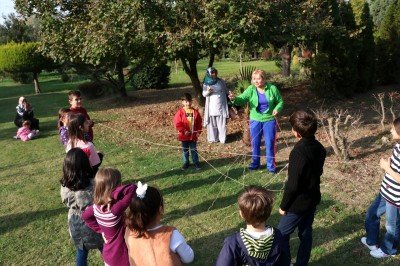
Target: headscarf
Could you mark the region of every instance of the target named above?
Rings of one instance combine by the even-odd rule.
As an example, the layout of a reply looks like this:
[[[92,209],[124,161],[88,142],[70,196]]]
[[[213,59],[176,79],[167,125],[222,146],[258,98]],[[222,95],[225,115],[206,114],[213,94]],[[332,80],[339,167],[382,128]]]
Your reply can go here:
[[[216,68],[212,67],[208,67],[210,68],[207,68],[205,77],[203,82],[204,84],[209,86],[214,85],[218,82],[218,78],[213,78],[211,74],[211,73],[216,72],[217,72]]]

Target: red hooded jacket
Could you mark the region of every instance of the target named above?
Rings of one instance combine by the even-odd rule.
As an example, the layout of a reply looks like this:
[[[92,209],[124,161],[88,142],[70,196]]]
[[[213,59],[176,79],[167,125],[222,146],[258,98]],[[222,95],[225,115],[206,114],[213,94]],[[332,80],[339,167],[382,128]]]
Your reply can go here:
[[[174,123],[175,127],[178,131],[178,140],[181,141],[197,141],[198,137],[202,130],[202,119],[200,114],[196,109],[192,108],[193,110],[193,131],[190,135],[185,135],[186,130],[190,132],[191,125],[190,127],[184,108],[180,108],[174,117]]]

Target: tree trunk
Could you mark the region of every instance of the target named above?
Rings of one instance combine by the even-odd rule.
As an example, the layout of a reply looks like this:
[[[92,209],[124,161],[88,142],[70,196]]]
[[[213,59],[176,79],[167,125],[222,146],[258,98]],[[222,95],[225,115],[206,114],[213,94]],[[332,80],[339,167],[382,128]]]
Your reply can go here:
[[[190,78],[192,83],[192,85],[195,91],[195,95],[198,100],[200,106],[204,107],[205,103],[205,99],[202,95],[202,88],[201,83],[198,76],[197,69],[197,61],[199,61],[195,58],[188,58],[180,57],[184,69],[186,73]]]
[[[128,96],[126,91],[125,82],[123,71],[123,63],[122,59],[118,59],[116,63],[116,68],[118,79],[118,87],[120,95],[120,96],[124,98]]]
[[[35,72],[33,74],[34,85],[35,89],[35,93],[37,94],[41,93],[41,91],[38,79],[39,74]]]
[[[215,54],[212,50],[210,53],[209,64],[208,62],[208,67],[212,67],[215,60]]]
[[[282,75],[285,76],[290,76],[291,70],[290,68],[291,64],[291,55],[293,47],[291,45],[285,44],[281,49],[282,70]]]
[[[249,126],[249,119],[250,121],[249,112],[249,104],[246,104],[245,108],[244,109],[244,123],[242,140],[247,146],[251,146],[251,138]]]

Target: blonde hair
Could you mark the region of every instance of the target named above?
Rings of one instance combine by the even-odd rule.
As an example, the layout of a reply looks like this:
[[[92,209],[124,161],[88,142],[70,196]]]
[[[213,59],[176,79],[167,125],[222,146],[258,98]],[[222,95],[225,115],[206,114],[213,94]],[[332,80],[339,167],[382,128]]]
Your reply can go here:
[[[105,205],[111,202],[111,196],[112,192],[115,188],[121,184],[121,174],[118,169],[106,167],[104,168],[100,168],[97,173],[95,177],[95,181],[93,197],[93,202],[98,205]]]
[[[255,75],[260,75],[261,78],[265,81],[266,81],[266,76],[267,76],[265,71],[263,70],[258,69],[252,72],[252,79],[253,79]]]

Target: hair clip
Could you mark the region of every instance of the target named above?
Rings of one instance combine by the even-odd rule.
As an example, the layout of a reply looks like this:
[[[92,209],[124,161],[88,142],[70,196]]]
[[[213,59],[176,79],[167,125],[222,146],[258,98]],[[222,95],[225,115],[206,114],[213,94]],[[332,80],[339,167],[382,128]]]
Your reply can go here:
[[[136,193],[138,198],[142,199],[144,198],[147,190],[148,186],[147,184],[143,184],[139,181],[137,185]]]

